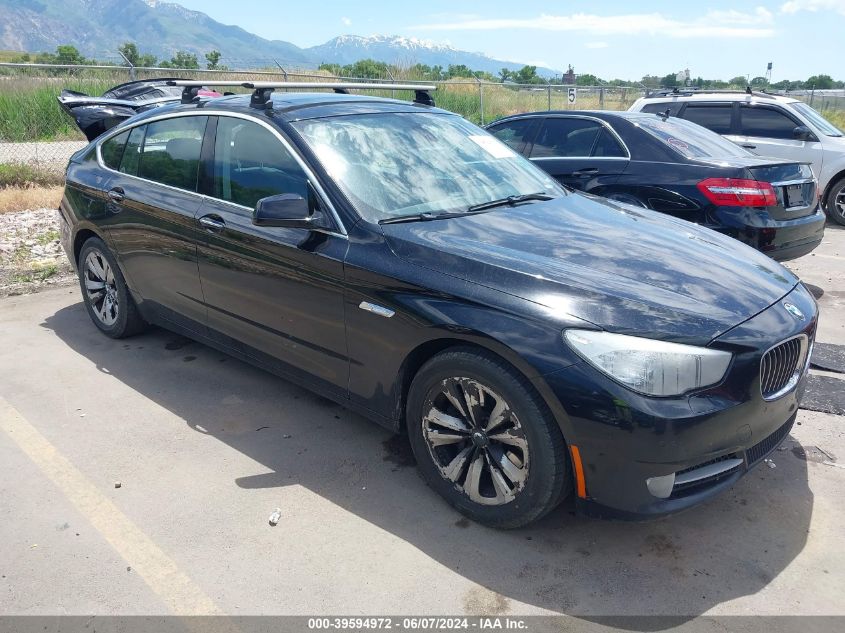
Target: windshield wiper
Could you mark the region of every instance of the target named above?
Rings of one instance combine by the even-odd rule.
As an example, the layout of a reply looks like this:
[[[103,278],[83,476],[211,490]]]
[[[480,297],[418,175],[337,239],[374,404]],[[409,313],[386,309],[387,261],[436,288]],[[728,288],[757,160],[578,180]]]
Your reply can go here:
[[[379,221],[380,225],[399,223],[427,221],[460,217],[482,213],[500,206],[511,206],[525,201],[538,200],[544,201],[553,199],[554,196],[542,193],[531,193],[529,194],[514,195],[491,201],[470,206],[465,211],[435,213],[425,212],[410,214],[383,219]]]
[[[427,221],[452,218],[457,217],[461,217],[478,213],[485,212],[482,208],[481,210],[471,210],[456,212],[446,212],[438,213],[424,212],[398,216],[379,220],[379,225],[409,222]]]
[[[467,210],[469,212],[476,212],[502,206],[512,206],[519,203],[532,200],[545,201],[553,199],[555,197],[541,192],[527,194],[513,195],[491,201],[470,206]]]

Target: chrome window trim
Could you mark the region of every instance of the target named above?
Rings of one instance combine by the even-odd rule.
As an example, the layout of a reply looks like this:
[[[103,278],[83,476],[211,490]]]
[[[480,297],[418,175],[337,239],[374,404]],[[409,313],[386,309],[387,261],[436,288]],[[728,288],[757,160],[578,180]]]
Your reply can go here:
[[[537,118],[542,118],[544,123],[546,119],[556,118],[577,119],[587,120],[597,122],[607,130],[618,142],[626,154],[625,156],[613,157],[570,156],[561,156],[529,157],[530,160],[565,160],[569,159],[584,160],[631,160],[631,153],[626,144],[616,131],[605,121],[597,117],[586,115],[569,115],[562,113],[551,113],[547,115],[537,115],[530,117],[515,117],[507,120],[515,120]],[[537,132],[538,136],[543,127]]]
[[[780,390],[768,396],[763,395],[763,385],[761,379],[759,387],[762,399],[767,402],[776,400],[786,395],[795,388],[802,377],[806,374],[809,369],[814,341],[811,341],[805,332],[782,340],[766,349],[760,357],[760,365],[758,369],[758,378],[761,377],[762,367],[762,359],[771,351],[777,347],[795,339],[801,339],[801,353],[805,356],[797,364],[797,366],[787,384]]]
[[[203,200],[207,199],[221,202],[252,211],[249,207],[197,192],[176,187],[134,175],[127,174],[107,167],[102,160],[101,149],[102,144],[122,133],[143,125],[166,119],[194,116],[222,116],[242,119],[256,123],[270,131],[281,143],[303,170],[339,231],[322,231],[314,229],[319,232],[325,232],[339,237],[348,238],[348,234],[337,212],[311,169],[290,144],[272,125],[253,116],[242,113],[203,108],[205,109],[186,112],[182,111],[153,116],[129,125],[123,126],[107,133],[96,142],[96,152],[98,165],[103,169],[116,174],[161,186],[181,192],[198,196]]]

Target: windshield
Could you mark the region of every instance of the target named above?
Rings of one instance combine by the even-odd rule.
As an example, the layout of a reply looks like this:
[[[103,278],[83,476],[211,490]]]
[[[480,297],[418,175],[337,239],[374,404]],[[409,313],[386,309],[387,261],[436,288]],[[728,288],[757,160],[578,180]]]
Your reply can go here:
[[[630,121],[686,158],[708,158],[747,157],[753,154],[725,139],[720,135],[692,122],[670,117],[665,120],[656,114],[653,118],[645,117],[634,119]]]
[[[373,222],[416,213],[438,213],[463,211],[472,206],[511,196],[543,193],[555,198],[565,192],[552,178],[485,131],[456,116],[431,113],[378,113],[303,120],[293,124],[325,168],[364,219]]]
[[[843,132],[836,127],[831,123],[827,119],[811,106],[802,102],[796,102],[789,105],[796,110],[806,118],[818,131],[827,136],[839,137],[843,136]]]

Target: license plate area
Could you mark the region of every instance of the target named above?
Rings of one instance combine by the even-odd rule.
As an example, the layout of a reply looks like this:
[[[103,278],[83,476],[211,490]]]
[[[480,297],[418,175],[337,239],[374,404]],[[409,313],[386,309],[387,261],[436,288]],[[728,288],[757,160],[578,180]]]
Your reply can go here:
[[[803,206],[807,206],[804,193],[804,184],[794,184],[785,186],[785,200],[787,208]]]

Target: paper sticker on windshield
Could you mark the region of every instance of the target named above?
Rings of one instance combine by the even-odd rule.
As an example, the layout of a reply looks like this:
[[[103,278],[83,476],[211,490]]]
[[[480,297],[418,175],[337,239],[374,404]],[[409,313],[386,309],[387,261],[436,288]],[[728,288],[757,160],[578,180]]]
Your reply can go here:
[[[472,135],[468,138],[475,143],[495,158],[511,158],[516,155],[511,149],[491,136],[485,135]]]
[[[682,151],[690,150],[688,144],[674,137],[669,137],[666,142],[671,145]]]

